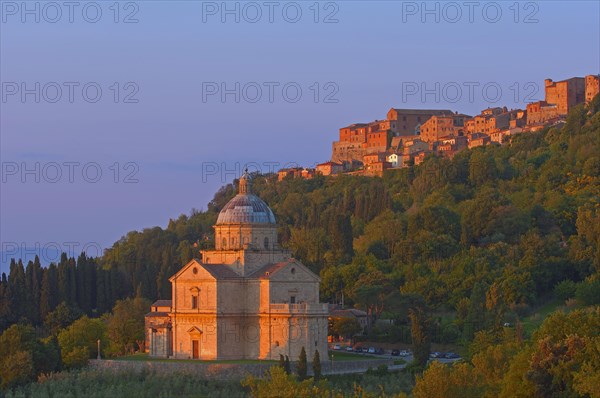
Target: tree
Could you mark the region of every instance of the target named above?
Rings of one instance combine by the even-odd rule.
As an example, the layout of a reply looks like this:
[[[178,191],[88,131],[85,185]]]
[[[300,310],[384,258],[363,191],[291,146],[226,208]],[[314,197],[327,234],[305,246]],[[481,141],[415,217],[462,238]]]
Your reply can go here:
[[[26,305],[26,284],[25,271],[21,259],[17,262],[11,259],[10,267],[10,271],[7,286],[9,292],[11,307],[11,317],[13,322],[18,320],[25,315]]]
[[[63,362],[66,367],[77,367],[86,362],[90,358],[95,356],[97,349],[97,341],[100,340],[102,347],[106,347],[108,343],[106,335],[106,325],[99,319],[91,319],[84,315],[84,316],[77,320],[67,328],[60,331],[58,338]],[[87,360],[82,361],[83,357]]]
[[[29,261],[25,271],[25,315],[34,325],[38,325],[40,322],[40,295],[43,271],[40,262],[39,258],[36,254],[34,262]]]
[[[363,308],[368,314],[369,326],[375,323],[382,313],[388,303],[388,299],[392,294],[396,292],[389,278],[381,270],[377,269],[378,266],[377,261],[373,256],[366,261],[375,261],[375,264],[366,265],[369,272],[363,272],[356,281],[351,293],[351,298],[358,304],[359,308]]]
[[[554,288],[554,295],[559,299],[564,301],[574,297],[577,289],[577,285],[574,281],[570,280],[564,280],[556,284]]]
[[[31,352],[25,351],[16,351],[16,352],[8,356],[0,358],[0,389],[6,389],[32,381],[35,375]]]
[[[14,324],[0,335],[0,388],[7,388],[31,381],[35,376],[35,372],[33,360],[33,352],[35,345],[35,330],[30,325]]]
[[[414,398],[474,398],[483,396],[476,380],[472,374],[472,368],[466,364],[456,364],[449,366],[438,361],[433,361],[423,375],[416,378],[413,394]]]
[[[330,244],[334,259],[339,262],[346,263],[351,260],[353,253],[353,242],[352,227],[349,215],[344,216],[338,216],[333,218],[328,230],[330,237]]]
[[[525,347],[522,351],[518,353],[512,358],[507,372],[504,376],[501,385],[501,389],[499,397],[504,398],[530,398],[534,396],[535,388],[533,384],[527,378],[529,364],[531,357],[531,351],[529,347]]]
[[[45,321],[47,315],[55,309],[59,303],[58,300],[59,295],[58,286],[58,279],[57,268],[55,264],[51,263],[46,269],[43,274],[41,290],[40,307],[40,312],[41,320]]]
[[[336,335],[341,336],[346,339],[347,338],[352,338],[357,334],[362,331],[362,327],[359,321],[355,318],[334,318],[331,332]]]
[[[595,305],[600,304],[600,275],[596,274],[596,275],[589,277],[585,280],[580,283],[577,287],[575,296],[578,302],[584,305]]]
[[[145,337],[144,326],[144,317],[151,303],[148,299],[138,297],[118,301],[113,308],[113,313],[107,317],[107,334],[110,339],[113,352],[121,354],[134,352],[136,348],[140,350],[144,350]]]
[[[286,374],[290,375],[291,373],[291,366],[290,361],[288,356],[286,354],[285,359],[285,361],[284,370]]]
[[[31,325],[15,324],[0,335],[0,389],[7,388],[33,381],[37,374],[52,372],[60,370],[61,366],[60,357],[58,353],[58,348],[55,339],[51,338],[41,340],[37,339],[35,330]]]
[[[429,321],[427,316],[423,307],[409,308],[409,317],[411,324],[411,332],[412,346],[414,361],[418,366],[425,367],[429,358],[431,342],[430,343],[429,328]]]
[[[285,359],[283,355],[281,353],[279,356],[279,367],[282,367],[280,368],[285,369]]]
[[[482,185],[493,180],[497,177],[498,173],[492,154],[479,148],[473,152],[469,162],[469,179],[472,185]]]
[[[322,372],[321,366],[321,362],[319,352],[318,350],[315,350],[312,367],[313,367],[313,376],[315,380],[319,380],[321,377],[321,370]]]
[[[269,374],[262,378],[250,376],[242,381],[242,385],[250,389],[250,395],[255,398],[269,397],[290,398],[327,398],[341,396],[338,394],[334,394],[327,386],[324,382],[319,383],[316,385],[310,380],[304,380],[298,381],[293,376],[286,374],[283,370],[276,366],[270,368]],[[366,398],[371,398],[367,395],[360,395]]]
[[[477,282],[474,286],[470,297],[468,311],[465,323],[464,332],[464,338],[468,341],[472,340],[476,332],[483,329],[485,327],[486,305],[486,292],[487,288],[485,284],[481,282]]]
[[[56,336],[60,330],[68,326],[78,319],[82,314],[80,310],[76,308],[69,307],[66,302],[63,301],[52,311],[46,315],[44,322],[44,326],[47,331],[52,335]]]
[[[299,380],[303,380],[307,378],[307,357],[306,352],[304,347],[302,347],[299,357],[299,360],[297,365],[297,369],[296,369]]]

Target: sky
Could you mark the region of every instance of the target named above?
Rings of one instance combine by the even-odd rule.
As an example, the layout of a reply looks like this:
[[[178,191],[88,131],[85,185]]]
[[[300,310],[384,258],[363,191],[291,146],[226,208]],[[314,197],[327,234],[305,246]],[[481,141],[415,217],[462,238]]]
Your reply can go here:
[[[130,231],[156,226],[165,227],[170,219],[206,207],[218,188],[238,177],[244,168],[267,172],[291,165],[312,166],[328,159],[339,128],[353,123],[384,119],[389,108],[450,109],[472,115],[489,106],[525,107],[525,103],[543,99],[544,78],[561,79],[600,73],[600,1],[407,2],[403,1],[259,1],[255,2],[217,1],[1,1],[0,6],[0,172],[0,272],[5,272],[10,257],[31,258],[33,252],[41,255],[43,264],[56,259],[57,250],[76,255],[83,249],[95,256]]]

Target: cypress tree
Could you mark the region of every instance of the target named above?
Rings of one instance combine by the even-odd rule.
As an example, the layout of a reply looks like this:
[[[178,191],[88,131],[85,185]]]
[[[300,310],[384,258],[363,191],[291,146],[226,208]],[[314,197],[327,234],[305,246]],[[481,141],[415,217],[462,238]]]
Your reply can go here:
[[[10,315],[11,317],[10,304],[8,294],[8,284],[6,274],[2,272],[2,278],[0,281],[0,334],[10,323]]]
[[[25,269],[25,288],[24,295],[25,299],[24,306],[24,315],[32,324],[36,325],[36,313],[39,307],[35,308],[36,304],[34,294],[34,275],[33,277],[34,271],[33,270],[34,266],[32,261],[28,261],[27,265]]]
[[[58,274],[58,283],[59,297],[58,302],[69,302],[69,293],[70,289],[69,285],[68,260],[66,254],[62,252],[60,261],[57,268]]]
[[[279,356],[279,367],[280,367],[285,370],[285,359],[283,355],[281,353]]]
[[[11,304],[12,322],[17,322],[21,317],[25,315],[25,305],[26,301],[25,292],[26,286],[25,273],[22,261],[20,259],[17,264],[13,258],[10,265],[10,272],[8,280],[8,293]]]
[[[52,312],[58,304],[59,293],[58,280],[58,272],[55,264],[51,263],[49,267],[43,272],[41,292],[40,303],[40,314],[41,320],[45,319],[48,313]]]
[[[299,357],[299,361],[297,367],[297,373],[299,380],[303,380],[307,378],[307,359],[306,352],[304,347],[302,347],[301,352]]]
[[[69,289],[69,301],[70,305],[74,305],[81,309],[81,303],[78,302],[78,295],[77,276],[76,263],[74,258],[69,258],[68,263]]]
[[[317,351],[316,349],[313,358],[313,363],[312,363],[314,379],[318,381],[321,377],[321,371],[322,373],[320,355],[318,349]]]
[[[96,277],[96,300],[95,307],[98,313],[99,314],[103,314],[108,310],[107,291],[107,284],[106,286],[107,278],[107,272],[102,269],[98,269]]]
[[[286,354],[285,359],[285,364],[284,369],[286,374],[291,374],[291,366],[290,361],[288,356]]]
[[[417,307],[409,309],[409,318],[411,322],[411,334],[414,358],[415,363],[422,367],[426,366],[429,357],[431,342],[430,344],[429,327],[429,321],[424,309],[421,307]]]

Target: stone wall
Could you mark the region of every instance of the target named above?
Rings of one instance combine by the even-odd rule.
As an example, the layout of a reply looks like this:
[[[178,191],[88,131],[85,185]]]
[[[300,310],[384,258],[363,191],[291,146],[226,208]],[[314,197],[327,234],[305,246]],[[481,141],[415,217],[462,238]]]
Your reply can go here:
[[[89,360],[89,367],[93,369],[120,372],[131,371],[138,372],[147,371],[165,374],[184,374],[220,380],[241,380],[249,375],[260,376],[264,375],[271,366],[276,366],[274,362],[256,363],[246,363],[242,364],[234,363],[184,362],[172,360],[158,361],[95,360]],[[347,361],[333,361],[333,373],[360,373],[365,371],[370,367],[374,369],[381,365],[392,366],[393,359],[379,359],[375,358],[367,360]],[[322,374],[328,374],[332,373],[331,361],[322,361]],[[312,376],[312,363],[309,358],[308,373]],[[292,368],[295,368],[295,363],[292,363]]]

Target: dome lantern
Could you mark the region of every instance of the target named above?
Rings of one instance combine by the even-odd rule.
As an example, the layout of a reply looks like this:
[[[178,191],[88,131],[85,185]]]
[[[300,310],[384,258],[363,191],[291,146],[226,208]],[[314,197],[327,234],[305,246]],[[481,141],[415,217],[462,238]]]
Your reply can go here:
[[[239,182],[239,194],[250,194],[251,192],[251,182],[249,177],[248,170],[246,169],[243,175],[240,177]]]

